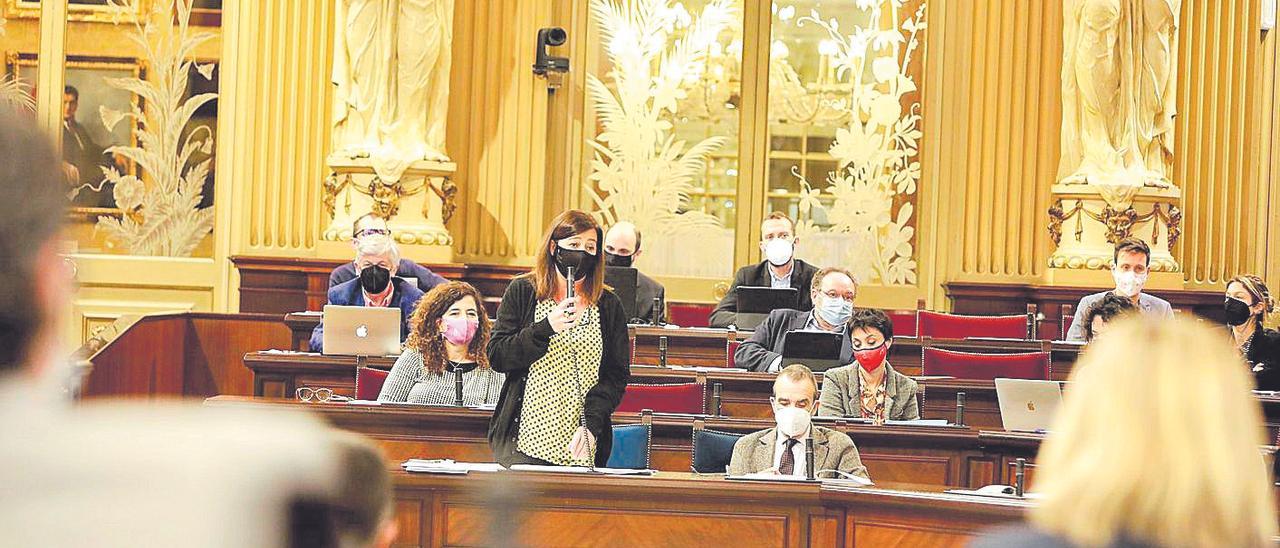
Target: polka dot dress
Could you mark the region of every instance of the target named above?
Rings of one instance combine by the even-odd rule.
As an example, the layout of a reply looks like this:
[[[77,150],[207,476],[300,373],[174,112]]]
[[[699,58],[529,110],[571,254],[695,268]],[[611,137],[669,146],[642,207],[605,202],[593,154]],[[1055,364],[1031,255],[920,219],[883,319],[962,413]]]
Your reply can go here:
[[[592,459],[574,460],[567,449],[571,440],[581,423],[585,393],[597,384],[603,347],[599,313],[594,305],[584,310],[575,328],[551,336],[547,354],[531,365],[522,405],[517,444],[518,450],[526,455],[560,465],[590,465]],[[557,305],[553,300],[538,301],[533,321],[541,322]]]

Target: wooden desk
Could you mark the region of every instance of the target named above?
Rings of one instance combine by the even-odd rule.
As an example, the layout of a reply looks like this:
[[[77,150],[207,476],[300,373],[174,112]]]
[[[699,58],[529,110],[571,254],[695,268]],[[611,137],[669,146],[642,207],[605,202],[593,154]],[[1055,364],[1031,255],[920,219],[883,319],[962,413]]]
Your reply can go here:
[[[752,335],[752,331],[734,331],[712,328],[685,328],[671,329],[641,325],[631,325],[628,333],[632,341],[632,365],[659,365],[659,342],[663,336],[667,338],[667,364],[696,367],[727,367],[729,350],[733,343],[748,340]],[[906,375],[920,375],[924,347],[929,346],[968,352],[981,353],[1050,352],[1052,377],[1058,380],[1066,379],[1082,348],[1081,345],[1059,342],[1029,340],[935,339],[930,337],[898,336],[891,347],[888,361]],[[284,322],[292,332],[292,349],[307,352],[312,331],[321,318],[318,314],[292,313],[284,316]]]
[[[971,536],[992,526],[1019,520],[1030,503],[941,494],[939,489],[890,483],[866,488],[841,488],[801,483],[731,481],[718,477],[666,472],[650,477],[618,477],[520,472],[480,473],[463,476],[416,474],[393,472],[397,503],[396,510],[401,533],[397,546],[465,546],[526,544],[536,546],[846,546],[965,546]]]
[[[873,480],[957,487],[976,487],[1005,481],[999,466],[1014,452],[1022,451],[1024,446],[1017,442],[1007,448],[1000,439],[981,439],[977,430],[957,427],[878,426],[839,421],[818,423],[851,435]],[[209,406],[251,406],[288,410],[303,409],[317,413],[334,426],[366,435],[378,441],[392,461],[399,462],[409,458],[451,458],[464,461],[491,461],[492,457],[487,441],[487,428],[491,415],[489,411],[438,406],[319,404],[280,399],[219,396],[206,400]],[[666,471],[687,471],[691,469],[692,437],[696,419],[708,429],[745,434],[774,426],[773,420],[657,415],[652,418],[651,467]],[[640,423],[643,418],[637,413],[618,413],[612,418],[615,425]]]

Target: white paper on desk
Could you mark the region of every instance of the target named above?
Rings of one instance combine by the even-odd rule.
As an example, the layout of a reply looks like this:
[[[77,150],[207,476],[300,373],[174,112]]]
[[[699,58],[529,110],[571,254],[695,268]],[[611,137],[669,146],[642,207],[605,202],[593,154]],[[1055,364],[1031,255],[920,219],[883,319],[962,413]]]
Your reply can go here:
[[[652,476],[655,472],[655,470],[649,469],[636,469],[616,468],[599,467],[594,468],[594,472],[607,475],[616,475],[620,476],[635,475]]]
[[[914,420],[886,420],[885,425],[908,426],[949,426],[947,419],[918,419]]]
[[[539,472],[562,473],[589,474],[593,472],[589,467],[575,466],[537,465],[531,464],[515,464],[510,467],[511,470],[516,471]]]
[[[260,353],[267,354],[312,354],[309,352],[297,351],[293,350],[277,349],[269,349],[260,351]]]
[[[324,312],[320,311],[303,311],[299,312],[292,313],[296,315],[317,316],[322,316]]]
[[[350,400],[346,402],[348,405],[365,406],[380,406],[381,402],[374,400]]]
[[[500,464],[494,463],[480,463],[456,462],[449,459],[410,459],[401,464],[407,472],[465,475],[470,472],[498,472],[503,470]]]
[[[739,475],[732,475],[726,476],[726,479],[733,480],[758,481],[772,481],[795,482],[806,483],[811,481],[802,476],[788,475],[783,475],[767,472],[754,473]]]

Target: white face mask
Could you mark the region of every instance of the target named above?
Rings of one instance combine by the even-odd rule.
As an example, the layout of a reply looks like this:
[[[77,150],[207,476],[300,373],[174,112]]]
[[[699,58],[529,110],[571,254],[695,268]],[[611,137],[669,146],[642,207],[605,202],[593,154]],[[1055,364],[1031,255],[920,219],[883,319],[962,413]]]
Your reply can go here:
[[[811,414],[806,410],[793,407],[775,406],[774,412],[778,430],[785,436],[793,438],[802,434],[808,430],[811,422]]]
[[[764,246],[764,250],[765,256],[769,263],[775,266],[782,266],[791,260],[794,249],[793,243],[789,240],[781,238],[775,238],[768,241]]]
[[[816,308],[817,312],[824,321],[833,326],[842,326],[851,318],[853,304],[839,297],[833,298],[820,294],[820,300],[816,300],[821,304]]]
[[[1140,274],[1130,271],[1124,272],[1113,269],[1113,275],[1116,285],[1115,293],[1120,296],[1132,298],[1140,293],[1143,288],[1148,277],[1146,273]]]

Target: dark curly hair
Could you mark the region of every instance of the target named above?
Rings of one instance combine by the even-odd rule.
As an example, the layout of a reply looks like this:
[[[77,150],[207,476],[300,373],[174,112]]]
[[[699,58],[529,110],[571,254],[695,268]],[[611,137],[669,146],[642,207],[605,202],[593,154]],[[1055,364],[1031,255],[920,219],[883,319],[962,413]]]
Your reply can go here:
[[[1093,329],[1093,319],[1100,317],[1108,323],[1119,317],[1136,311],[1137,307],[1127,298],[1109,293],[1088,309],[1083,319],[1084,323],[1083,327],[1086,334],[1086,340],[1092,340],[1094,336]]]
[[[892,340],[893,336],[893,325],[891,320],[882,310],[871,308],[859,308],[853,312],[848,323],[848,328],[851,334],[854,329],[876,329],[882,334],[882,340]]]
[[[434,287],[423,296],[416,306],[410,318],[410,332],[405,343],[406,347],[418,351],[423,357],[424,367],[427,373],[442,374],[445,370],[447,355],[444,338],[436,323],[454,303],[468,296],[473,298],[477,306],[479,325],[475,336],[469,344],[467,349],[468,357],[474,359],[480,368],[489,368],[489,362],[486,350],[490,337],[491,323],[483,307],[483,298],[480,292],[470,284],[463,282],[448,282]]]

